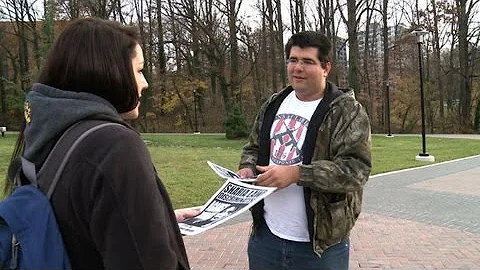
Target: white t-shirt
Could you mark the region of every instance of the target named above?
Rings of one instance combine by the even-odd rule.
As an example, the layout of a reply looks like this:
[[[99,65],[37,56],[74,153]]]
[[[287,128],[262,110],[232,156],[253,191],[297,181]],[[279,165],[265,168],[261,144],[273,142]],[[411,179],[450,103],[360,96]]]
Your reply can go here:
[[[275,117],[270,133],[270,147],[271,153],[269,165],[287,165],[294,166],[302,163],[303,157],[301,150],[307,131],[308,125],[313,114],[321,99],[307,102],[303,102],[297,98],[293,90],[284,100],[280,106]],[[293,241],[302,242],[310,242],[307,220],[303,187],[294,184],[275,192],[268,196],[264,200],[265,220],[272,233],[281,238]]]

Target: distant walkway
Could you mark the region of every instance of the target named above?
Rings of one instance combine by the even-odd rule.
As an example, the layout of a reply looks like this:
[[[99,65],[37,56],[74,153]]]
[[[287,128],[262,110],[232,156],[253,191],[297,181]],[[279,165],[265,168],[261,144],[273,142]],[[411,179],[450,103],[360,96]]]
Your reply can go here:
[[[480,141],[480,134],[426,134],[426,137],[433,137],[446,138],[465,139],[479,139]],[[421,134],[393,134],[392,133],[393,137],[398,136],[416,136],[421,137]],[[374,134],[377,135],[382,135],[386,136],[386,134]]]
[[[377,175],[371,177],[365,189],[363,211],[351,234],[351,246],[350,269],[480,269],[480,156],[471,157],[422,167]],[[248,269],[246,250],[251,221],[249,213],[241,215],[228,224],[199,235],[184,238],[192,269]]]

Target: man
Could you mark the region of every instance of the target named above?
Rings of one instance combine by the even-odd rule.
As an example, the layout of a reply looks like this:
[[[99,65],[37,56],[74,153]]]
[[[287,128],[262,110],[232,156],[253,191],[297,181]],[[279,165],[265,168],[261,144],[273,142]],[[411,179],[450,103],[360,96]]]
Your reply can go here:
[[[258,174],[256,185],[275,187],[279,189],[253,207],[252,212],[254,224],[249,242],[248,253],[250,269],[348,269],[349,251],[349,233],[360,213],[363,188],[367,181],[371,170],[371,139],[369,118],[363,107],[355,99],[352,91],[344,92],[327,80],[331,67],[330,56],[331,44],[324,34],[309,31],[295,34],[289,40],[286,46],[287,70],[290,85],[278,93],[273,94],[263,105],[256,117],[248,143],[244,146],[241,157],[239,175],[245,178],[250,178]]]

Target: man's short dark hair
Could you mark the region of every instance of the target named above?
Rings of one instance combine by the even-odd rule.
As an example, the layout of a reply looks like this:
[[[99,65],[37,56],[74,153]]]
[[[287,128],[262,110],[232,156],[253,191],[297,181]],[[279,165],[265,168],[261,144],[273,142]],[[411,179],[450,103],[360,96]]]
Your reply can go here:
[[[313,47],[318,49],[318,53],[317,58],[323,65],[327,62],[331,61],[330,55],[332,47],[330,40],[323,33],[316,31],[306,31],[300,32],[295,34],[291,36],[287,43],[285,47],[286,58],[288,59],[290,55],[290,51],[293,46],[297,46],[301,48]]]
[[[137,27],[123,25],[119,23],[95,18],[83,18],[72,22],[60,34],[52,47],[40,74],[38,82],[66,91],[83,92],[92,93],[105,99],[111,103],[119,113],[128,112],[137,106],[139,97],[136,83],[132,67],[132,59],[135,55],[135,46],[140,43],[140,35]]]

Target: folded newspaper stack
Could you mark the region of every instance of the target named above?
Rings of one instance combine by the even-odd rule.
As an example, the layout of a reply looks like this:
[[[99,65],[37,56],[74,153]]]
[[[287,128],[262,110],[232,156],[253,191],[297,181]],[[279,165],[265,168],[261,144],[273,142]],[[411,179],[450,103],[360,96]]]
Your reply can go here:
[[[256,186],[248,183],[255,182],[256,178],[248,179],[244,179],[232,171],[209,161],[206,162],[218,175],[226,180],[222,186],[207,202],[202,208],[200,214],[194,217],[178,223],[181,233],[185,235],[194,235],[215,227],[224,222],[242,213],[273,192],[277,188],[269,187]]]

